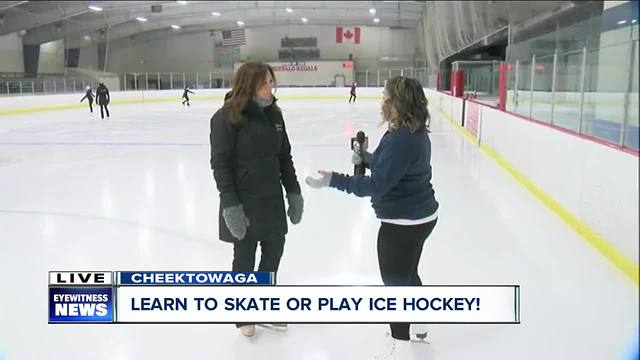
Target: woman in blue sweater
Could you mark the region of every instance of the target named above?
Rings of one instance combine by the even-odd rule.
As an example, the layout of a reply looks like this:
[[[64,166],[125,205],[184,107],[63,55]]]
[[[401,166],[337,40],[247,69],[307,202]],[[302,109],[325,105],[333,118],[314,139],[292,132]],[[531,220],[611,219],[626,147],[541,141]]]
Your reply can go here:
[[[422,282],[418,274],[418,266],[424,243],[433,230],[437,221],[439,204],[436,200],[431,182],[432,172],[430,163],[431,157],[431,146],[428,131],[430,117],[427,107],[427,101],[422,86],[417,80],[403,77],[396,77],[388,81],[383,92],[382,112],[383,120],[389,127],[373,154],[365,153],[362,160],[371,171],[370,176],[350,176],[334,172],[319,171],[320,177],[306,179],[307,184],[314,188],[331,187],[361,197],[370,196],[376,215],[381,221],[377,242],[378,259],[380,271],[384,284],[390,286],[421,286]],[[390,327],[394,345],[392,358],[411,359],[409,323],[391,323]],[[358,163],[360,156],[354,156],[354,163]]]

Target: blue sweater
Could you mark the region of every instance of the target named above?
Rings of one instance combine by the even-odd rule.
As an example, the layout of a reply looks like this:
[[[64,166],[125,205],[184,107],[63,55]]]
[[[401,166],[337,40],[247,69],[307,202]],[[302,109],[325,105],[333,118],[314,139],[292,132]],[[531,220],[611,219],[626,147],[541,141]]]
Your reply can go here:
[[[435,213],[439,206],[431,182],[432,175],[430,162],[431,154],[431,144],[427,132],[423,129],[412,134],[405,128],[386,132],[369,161],[371,176],[350,176],[333,172],[330,186],[360,197],[371,196],[371,202],[377,217],[381,219],[400,219],[415,220],[425,218]]]

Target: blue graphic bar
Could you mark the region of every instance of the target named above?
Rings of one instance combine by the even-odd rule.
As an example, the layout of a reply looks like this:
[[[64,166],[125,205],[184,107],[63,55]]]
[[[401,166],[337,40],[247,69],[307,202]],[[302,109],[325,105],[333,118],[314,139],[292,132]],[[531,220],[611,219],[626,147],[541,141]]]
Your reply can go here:
[[[140,272],[117,272],[118,285],[162,286],[197,285],[207,286],[208,285],[273,285],[273,277],[271,272],[236,272],[222,271],[200,272],[193,272],[187,271],[183,272],[171,271],[167,272],[157,271],[153,271],[147,272],[144,271]]]

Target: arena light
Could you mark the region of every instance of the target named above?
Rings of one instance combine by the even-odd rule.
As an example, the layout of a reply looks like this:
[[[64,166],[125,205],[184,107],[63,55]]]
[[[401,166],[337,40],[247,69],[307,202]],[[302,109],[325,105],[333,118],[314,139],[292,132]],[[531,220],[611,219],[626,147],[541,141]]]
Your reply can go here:
[[[379,18],[375,18],[372,20],[376,23],[379,23],[380,21],[380,19]]]
[[[211,12],[211,15],[214,16],[221,16],[221,13],[217,12]]]
[[[305,17],[301,18],[301,21],[305,23],[309,22],[307,21],[309,20]]]
[[[289,13],[293,13],[293,9],[289,8],[286,8],[285,11]]]
[[[622,25],[627,23],[627,21],[625,20],[620,20],[622,21],[618,21],[617,24]]]
[[[633,19],[632,22],[632,23],[636,23],[637,21],[637,19]]]
[[[147,22],[148,20],[147,18],[141,17],[137,17],[136,20],[140,22]]]
[[[375,15],[376,13],[376,9],[374,8],[370,8],[369,11],[370,14]]]
[[[89,41],[91,40],[91,36],[87,35],[85,35],[84,38],[84,40]]]
[[[185,5],[189,2],[187,1],[175,1],[179,4],[181,5]]]
[[[181,26],[177,25],[171,25],[171,28],[177,30],[181,29]]]
[[[243,21],[239,20],[235,22],[237,23],[236,24],[239,26],[244,26],[245,24]]]
[[[91,10],[98,12],[102,11],[103,9],[103,8],[96,6],[89,6],[88,8]]]

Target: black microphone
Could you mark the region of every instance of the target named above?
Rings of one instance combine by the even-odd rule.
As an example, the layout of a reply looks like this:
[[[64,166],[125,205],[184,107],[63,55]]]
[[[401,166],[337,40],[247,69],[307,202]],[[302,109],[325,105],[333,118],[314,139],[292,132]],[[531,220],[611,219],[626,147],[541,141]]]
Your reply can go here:
[[[355,138],[352,138],[352,150],[359,156],[361,160],[360,164],[354,166],[354,176],[365,175],[366,168],[364,154],[366,150],[365,145],[366,137],[364,131],[358,131]]]

